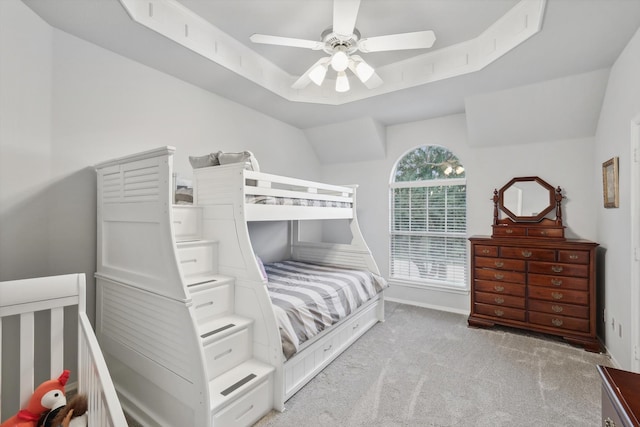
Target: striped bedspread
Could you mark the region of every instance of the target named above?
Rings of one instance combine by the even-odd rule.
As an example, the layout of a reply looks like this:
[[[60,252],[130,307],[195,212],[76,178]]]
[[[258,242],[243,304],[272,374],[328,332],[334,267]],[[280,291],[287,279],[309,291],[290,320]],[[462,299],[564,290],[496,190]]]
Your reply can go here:
[[[287,359],[297,352],[301,345],[309,339],[353,312],[387,286],[386,281],[381,277],[364,270],[357,270],[293,261],[285,261],[264,264],[268,279],[268,290],[280,328],[284,354]]]

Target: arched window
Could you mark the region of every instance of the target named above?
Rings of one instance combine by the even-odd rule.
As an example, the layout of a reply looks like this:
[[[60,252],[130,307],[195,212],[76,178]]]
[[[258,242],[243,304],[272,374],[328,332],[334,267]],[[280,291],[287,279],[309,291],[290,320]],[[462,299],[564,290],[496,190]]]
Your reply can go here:
[[[432,145],[419,147],[403,156],[397,163],[390,185],[390,279],[458,288],[466,288],[466,181],[464,168],[456,156],[445,147]]]

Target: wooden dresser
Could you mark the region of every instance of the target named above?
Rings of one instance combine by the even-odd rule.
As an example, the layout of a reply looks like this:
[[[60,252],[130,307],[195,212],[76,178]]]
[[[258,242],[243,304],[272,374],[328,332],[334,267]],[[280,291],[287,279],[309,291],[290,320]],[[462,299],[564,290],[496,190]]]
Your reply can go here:
[[[595,258],[596,243],[582,240],[547,241],[542,239],[498,238],[475,236],[471,238],[471,314],[467,322],[472,326],[492,326],[496,324],[516,327],[561,336],[568,341],[581,346],[590,351],[598,352],[602,349],[596,335]]]
[[[640,374],[602,366],[597,366],[602,382],[602,421],[601,426],[608,427],[640,427]]]
[[[596,249],[598,244],[590,241],[565,239],[560,202],[563,198],[559,186],[556,190],[538,177],[515,178],[499,191],[494,191],[494,219],[492,236],[474,236],[470,238],[471,250],[471,313],[468,319],[469,326],[490,327],[497,324],[556,335],[589,351],[600,352],[601,346],[596,334]],[[522,199],[527,197],[520,188],[517,197],[505,195],[513,190],[515,185],[526,188],[523,184],[534,185],[527,191],[539,191],[537,198],[543,205],[533,213],[519,216],[512,213],[513,207],[503,205],[504,200],[516,199],[523,205]],[[555,209],[556,219],[543,218],[547,214]],[[499,209],[507,213],[510,218],[499,218]]]

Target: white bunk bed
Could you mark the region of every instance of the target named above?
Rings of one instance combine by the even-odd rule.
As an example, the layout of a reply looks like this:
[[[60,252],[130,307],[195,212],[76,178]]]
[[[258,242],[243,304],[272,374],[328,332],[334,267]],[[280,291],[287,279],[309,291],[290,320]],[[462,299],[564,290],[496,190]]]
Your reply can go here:
[[[355,187],[335,186],[247,170],[242,163],[194,169],[194,205],[176,205],[172,204],[173,147],[164,147],[98,164],[98,190],[97,331],[125,409],[148,425],[249,426],[272,409],[283,411],[285,401],[384,316],[382,291],[377,293],[346,317],[307,341],[288,359],[284,357],[279,326],[263,274],[253,249],[248,224],[253,221],[289,221],[292,225],[291,260],[369,271],[378,279],[379,271],[359,229],[356,217]],[[347,219],[354,239],[350,244],[304,242],[299,240],[298,220]]]
[[[6,320],[5,333],[13,333],[12,324],[19,334],[19,367],[7,362],[4,368],[19,372],[19,384],[8,384],[0,382],[0,402],[11,401],[19,401],[19,407],[1,407],[5,410],[0,416],[2,422],[17,413],[19,409],[24,408],[34,391],[34,382],[40,383],[53,378],[58,378],[65,368],[64,364],[65,356],[64,339],[66,310],[77,305],[78,349],[77,374],[78,381],[77,392],[87,396],[89,406],[87,422],[89,426],[123,427],[127,424],[108,370],[92,328],[85,312],[85,274],[70,274],[58,276],[0,282],[0,348],[2,344],[3,321]],[[38,365],[48,358],[50,376],[38,381],[35,373]],[[6,352],[8,361],[14,348],[0,349],[0,367]],[[40,352],[42,345],[51,352],[45,358]],[[44,336],[50,339],[49,343],[35,343]],[[9,399],[9,393],[19,393],[19,399]],[[7,371],[0,378],[11,377]],[[44,315],[46,322],[37,321]]]

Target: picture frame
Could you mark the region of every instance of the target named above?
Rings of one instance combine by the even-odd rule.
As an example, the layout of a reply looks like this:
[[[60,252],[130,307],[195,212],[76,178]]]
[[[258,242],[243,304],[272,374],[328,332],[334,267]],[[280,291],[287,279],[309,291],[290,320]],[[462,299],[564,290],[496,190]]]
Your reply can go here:
[[[619,157],[613,157],[602,164],[603,184],[603,190],[604,208],[619,208]]]

